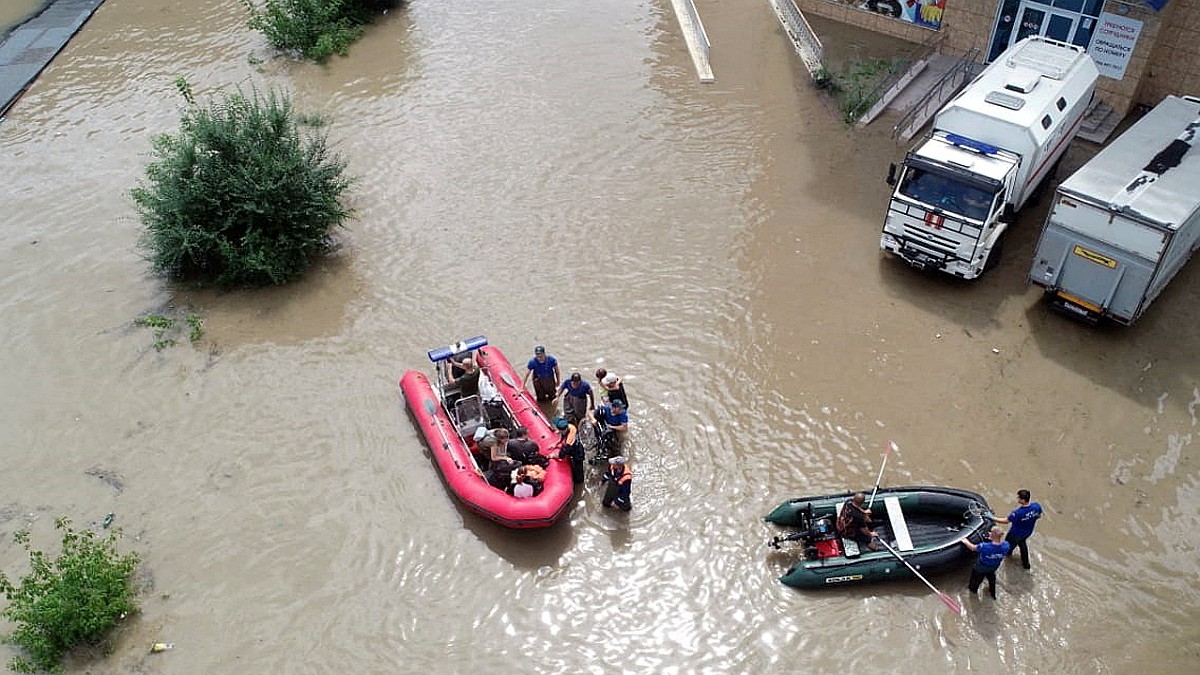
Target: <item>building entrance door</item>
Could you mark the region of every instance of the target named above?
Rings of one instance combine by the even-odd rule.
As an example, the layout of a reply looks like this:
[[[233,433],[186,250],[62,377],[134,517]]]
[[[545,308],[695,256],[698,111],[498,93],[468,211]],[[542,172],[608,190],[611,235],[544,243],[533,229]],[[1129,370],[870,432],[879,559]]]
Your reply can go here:
[[[1038,35],[1087,48],[1090,43],[1096,24],[1096,19],[1105,0],[1001,0],[998,10],[987,61],[991,61],[1017,41],[1033,35]]]
[[[1075,12],[1064,12],[1043,4],[1037,4],[1023,0],[1018,11],[1018,30],[1014,31],[1008,46],[1032,35],[1038,35],[1064,42],[1070,42],[1075,30],[1075,26],[1079,18],[1079,14]]]

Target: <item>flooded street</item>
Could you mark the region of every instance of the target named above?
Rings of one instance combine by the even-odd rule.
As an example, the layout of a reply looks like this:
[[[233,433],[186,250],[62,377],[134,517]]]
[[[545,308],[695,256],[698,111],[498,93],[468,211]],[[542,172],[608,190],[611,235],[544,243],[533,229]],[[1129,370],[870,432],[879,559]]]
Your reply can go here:
[[[110,657],[72,662],[67,672],[160,673],[488,672],[515,663],[528,672],[836,672],[1127,673],[1185,672],[1200,654],[1198,411],[1200,392],[1200,264],[1192,262],[1134,327],[1087,329],[1050,312],[1024,280],[1047,203],[1034,207],[1012,231],[1000,267],[974,284],[918,274],[879,254],[887,164],[904,156],[882,127],[855,132],[813,88],[767,2],[698,3],[711,41],[715,84],[699,85],[669,3],[414,3],[379,20],[346,57],[321,66],[274,59],[236,1],[108,0],[0,124],[0,453],[7,485],[0,499],[0,570],[23,575],[27,559],[11,534],[28,524],[41,548],[53,548],[56,515],[89,525],[111,511],[143,563],[142,613],[122,628]],[[185,75],[200,99],[220,90],[286,88],[299,110],[322,113],[357,182],[350,198],[358,216],[338,235],[339,251],[292,286],[251,292],[195,292],[149,276],[136,244],[142,230],[127,191],[142,177],[153,133],[177,132],[181,101],[171,81]],[[395,384],[405,369],[429,369],[425,350],[482,332],[520,368],[537,344],[586,377],[600,365],[623,376],[632,404],[633,513],[610,514],[589,487],[562,523],[542,532],[508,532],[470,514],[450,497]],[[932,580],[966,606],[959,619],[917,582],[803,593],[776,581],[800,551],[773,552],[762,516],[784,498],[872,486],[886,441],[898,443],[883,483],[948,485],[981,492],[1004,515],[1025,487],[1048,511],[1031,542],[1033,571],[1001,567],[999,600],[969,598],[966,570]],[[131,325],[139,315],[178,309],[204,318],[204,338],[156,352],[152,331]],[[1089,148],[1076,148],[1059,177],[1085,161]],[[176,643],[169,653],[146,654],[158,640]]]

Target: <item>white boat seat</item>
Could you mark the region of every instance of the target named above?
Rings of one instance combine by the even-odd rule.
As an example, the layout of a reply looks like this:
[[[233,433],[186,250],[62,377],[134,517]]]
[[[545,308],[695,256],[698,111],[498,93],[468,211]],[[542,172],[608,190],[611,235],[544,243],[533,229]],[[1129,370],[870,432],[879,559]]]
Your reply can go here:
[[[459,399],[455,404],[455,419],[456,427],[462,437],[471,437],[480,426],[485,424],[482,405],[479,396],[467,396]]]
[[[852,538],[841,537],[842,547],[846,558],[857,558],[861,553],[860,549],[856,541]],[[845,502],[840,502],[835,506],[837,518],[834,521],[840,520],[840,516]]]
[[[914,548],[906,521],[900,506],[898,498],[893,496],[888,496],[883,499],[886,509],[895,541],[896,541],[896,548],[901,551],[912,551]]]

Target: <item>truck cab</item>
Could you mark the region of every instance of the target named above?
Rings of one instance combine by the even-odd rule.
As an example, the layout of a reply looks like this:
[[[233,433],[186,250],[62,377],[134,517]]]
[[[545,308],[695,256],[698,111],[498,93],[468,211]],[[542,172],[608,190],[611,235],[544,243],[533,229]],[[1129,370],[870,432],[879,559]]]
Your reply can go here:
[[[1076,134],[1093,95],[1098,72],[1090,56],[1079,47],[1032,35],[1013,45],[936,113],[931,132],[907,153],[898,175],[894,166],[887,179],[893,190],[880,239],[880,248],[919,268],[941,271],[965,279],[975,279],[996,264],[1003,235],[1013,217],[1042,186]]]
[[[894,189],[881,238],[881,248],[903,258],[915,267],[939,270],[967,279],[975,278],[996,259],[993,254],[996,241],[1002,233],[1001,216],[1005,215],[1006,198],[1021,159],[1013,153],[955,134],[936,131],[927,141],[907,155],[898,176],[890,179]]]

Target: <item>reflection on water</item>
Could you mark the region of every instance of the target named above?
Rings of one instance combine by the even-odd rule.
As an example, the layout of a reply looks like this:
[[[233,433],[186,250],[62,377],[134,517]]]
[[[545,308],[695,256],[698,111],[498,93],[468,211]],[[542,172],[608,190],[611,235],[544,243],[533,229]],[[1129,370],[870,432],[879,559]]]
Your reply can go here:
[[[1179,626],[1197,626],[1194,551],[1184,542],[1197,516],[1196,471],[1187,459],[1194,427],[1196,308],[1190,267],[1132,331],[1089,333],[1042,311],[1022,280],[1037,218],[1015,227],[1010,256],[989,280],[969,286],[922,277],[878,257],[876,241],[886,197],[881,168],[901,154],[882,131],[850,132],[806,83],[769,7],[703,7],[719,81],[698,86],[668,6],[614,2],[545,6],[414,3],[375,24],[347,57],[319,66],[274,60],[238,10],[213,0],[164,8],[148,0],[110,0],[0,126],[5,211],[0,218],[0,454],[19,481],[5,496],[2,539],[31,518],[39,532],[60,512],[87,523],[113,511],[152,571],[156,589],[106,662],[116,670],[286,672],[462,672],[517,658],[537,672],[772,672],[939,665],[954,671],[1121,672],[1131,657],[1169,672],[1184,663]],[[194,292],[149,277],[135,245],[140,230],[126,191],[139,179],[153,133],[175,131],[180,108],[170,80],[183,73],[202,96],[231,86],[279,87],[331,121],[330,136],[359,180],[352,198],[358,217],[338,234],[339,252],[297,285],[252,293]],[[482,332],[518,363],[544,342],[567,372],[603,366],[625,378],[632,400],[633,513],[603,510],[593,475],[567,519],[543,533],[510,533],[464,511],[449,496],[397,392],[403,370],[428,367],[426,349]],[[1000,600],[966,598],[966,570],[934,580],[968,607],[966,619],[954,618],[919,583],[801,593],[776,583],[792,559],[769,549],[762,515],[784,497],[872,485],[886,440],[900,443],[883,482],[947,484],[981,491],[1003,513],[1016,487],[1029,487],[1049,511],[1034,540],[1035,570],[1002,569]],[[201,314],[207,334],[200,344],[156,352],[132,318],[171,305]],[[145,663],[145,645],[161,638],[177,642],[171,656]],[[87,472],[92,466],[121,475],[122,493]],[[1110,638],[1133,627],[1142,638],[1135,647]],[[11,543],[0,554],[6,571],[21,559]]]

